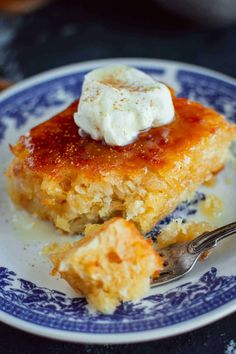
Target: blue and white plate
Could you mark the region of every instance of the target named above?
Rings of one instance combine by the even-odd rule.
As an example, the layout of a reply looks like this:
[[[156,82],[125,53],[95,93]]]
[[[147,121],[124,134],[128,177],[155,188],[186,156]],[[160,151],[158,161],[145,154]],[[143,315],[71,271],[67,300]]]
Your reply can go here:
[[[68,66],[45,73],[24,81],[3,93],[0,98],[0,259],[0,320],[11,325],[32,333],[54,338],[78,342],[103,343],[122,343],[135,342],[161,338],[181,333],[208,324],[236,310],[236,243],[233,238],[223,241],[205,262],[199,262],[190,274],[177,281],[152,290],[142,301],[135,303],[126,303],[120,306],[113,315],[101,315],[89,309],[84,299],[78,297],[64,281],[50,276],[51,263],[41,253],[41,249],[48,243],[56,240],[65,241],[65,237],[59,235],[49,223],[41,221],[21,210],[16,210],[9,200],[6,189],[6,179],[3,172],[11,159],[9,144],[15,143],[18,137],[35,125],[47,119],[64,108],[80,95],[82,81],[85,74],[92,69],[113,62],[125,63],[137,67],[174,88],[179,96],[188,97],[213,107],[232,121],[236,120],[236,81],[218,73],[190,65],[166,61],[139,59],[116,59],[90,62]],[[235,199],[236,185],[236,168],[233,159],[220,174],[214,187],[201,187],[192,201],[181,204],[172,215],[163,221],[161,225],[169,223],[172,217],[181,217],[203,220],[207,218],[198,210],[199,202],[211,193],[220,197],[224,204],[221,216],[211,220],[216,226],[235,221],[236,211]]]

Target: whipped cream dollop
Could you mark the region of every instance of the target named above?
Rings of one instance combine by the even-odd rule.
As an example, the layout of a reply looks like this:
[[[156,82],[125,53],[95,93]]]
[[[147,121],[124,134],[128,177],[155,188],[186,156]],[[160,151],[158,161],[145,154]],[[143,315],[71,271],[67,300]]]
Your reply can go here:
[[[103,140],[110,145],[123,146],[132,142],[137,138],[139,133],[152,127],[158,127],[170,123],[174,118],[174,108],[170,91],[166,85],[156,81],[148,75],[141,71],[125,65],[114,65],[116,64],[94,70],[85,76],[82,88],[82,94],[78,106],[78,110],[74,115],[74,119],[81,131],[86,133],[96,140]]]

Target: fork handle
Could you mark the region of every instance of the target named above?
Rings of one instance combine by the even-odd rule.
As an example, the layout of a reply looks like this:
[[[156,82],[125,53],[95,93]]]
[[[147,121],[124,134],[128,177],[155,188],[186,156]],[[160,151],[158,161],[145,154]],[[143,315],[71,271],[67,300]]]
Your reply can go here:
[[[209,232],[206,232],[202,234],[189,243],[188,248],[189,253],[193,254],[200,253],[201,253],[210,249],[216,246],[218,242],[219,241],[231,235],[236,233],[236,222],[234,222],[229,224]]]

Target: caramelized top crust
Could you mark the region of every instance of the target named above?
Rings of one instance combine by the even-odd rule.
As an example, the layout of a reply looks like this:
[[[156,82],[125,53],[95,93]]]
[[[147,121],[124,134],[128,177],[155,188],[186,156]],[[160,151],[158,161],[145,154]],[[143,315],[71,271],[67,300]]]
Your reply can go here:
[[[46,173],[52,176],[56,176],[64,171],[75,171],[81,170],[92,175],[113,170],[118,170],[125,172],[147,167],[151,170],[155,170],[169,164],[177,154],[187,154],[191,147],[201,140],[215,134],[220,128],[222,132],[228,133],[229,142],[235,135],[236,131],[234,126],[228,123],[217,113],[213,110],[205,107],[198,103],[190,101],[184,98],[173,98],[175,109],[175,119],[171,124],[157,128],[153,128],[146,132],[140,134],[139,138],[133,143],[123,147],[114,146],[110,146],[101,141],[96,141],[87,136],[81,137],[78,133],[78,127],[74,124],[73,114],[77,109],[78,101],[76,101],[65,110],[47,121],[31,129],[29,136],[22,136],[19,140],[16,146],[12,148],[13,153],[19,158],[23,160],[27,167],[33,170],[37,173]]]

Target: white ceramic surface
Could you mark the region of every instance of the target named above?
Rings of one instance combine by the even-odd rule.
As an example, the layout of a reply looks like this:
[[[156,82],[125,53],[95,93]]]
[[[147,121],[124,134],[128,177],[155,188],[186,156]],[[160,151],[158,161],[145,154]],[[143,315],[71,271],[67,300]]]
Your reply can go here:
[[[20,135],[65,107],[80,95],[80,89],[84,74],[91,69],[114,61],[138,67],[174,88],[180,96],[185,96],[213,107],[226,115],[231,121],[236,120],[236,81],[218,73],[187,64],[160,60],[136,59],[116,59],[81,63],[53,70],[24,81],[0,95],[0,238],[1,242],[0,255],[0,320],[23,330],[48,337],[77,342],[104,343],[128,343],[156,339],[178,334],[208,324],[236,310],[236,244],[232,238],[223,241],[204,263],[198,263],[192,272],[184,278],[152,290],[144,300],[134,304],[130,303],[121,305],[113,316],[103,316],[91,311],[84,300],[76,297],[75,293],[64,281],[49,275],[51,267],[50,263],[40,251],[47,243],[57,240],[64,241],[49,223],[39,220],[23,211],[16,210],[9,200],[6,189],[6,179],[3,172],[11,159],[8,143],[13,144]],[[188,219],[207,220],[198,209],[200,201],[205,195],[214,194],[220,197],[224,204],[221,216],[213,220],[216,226],[235,221],[236,207],[235,203],[236,181],[236,167],[232,160],[219,175],[216,185],[212,187],[201,187],[192,202],[182,204],[171,217],[181,216]],[[167,218],[162,224],[168,224],[171,218]]]

